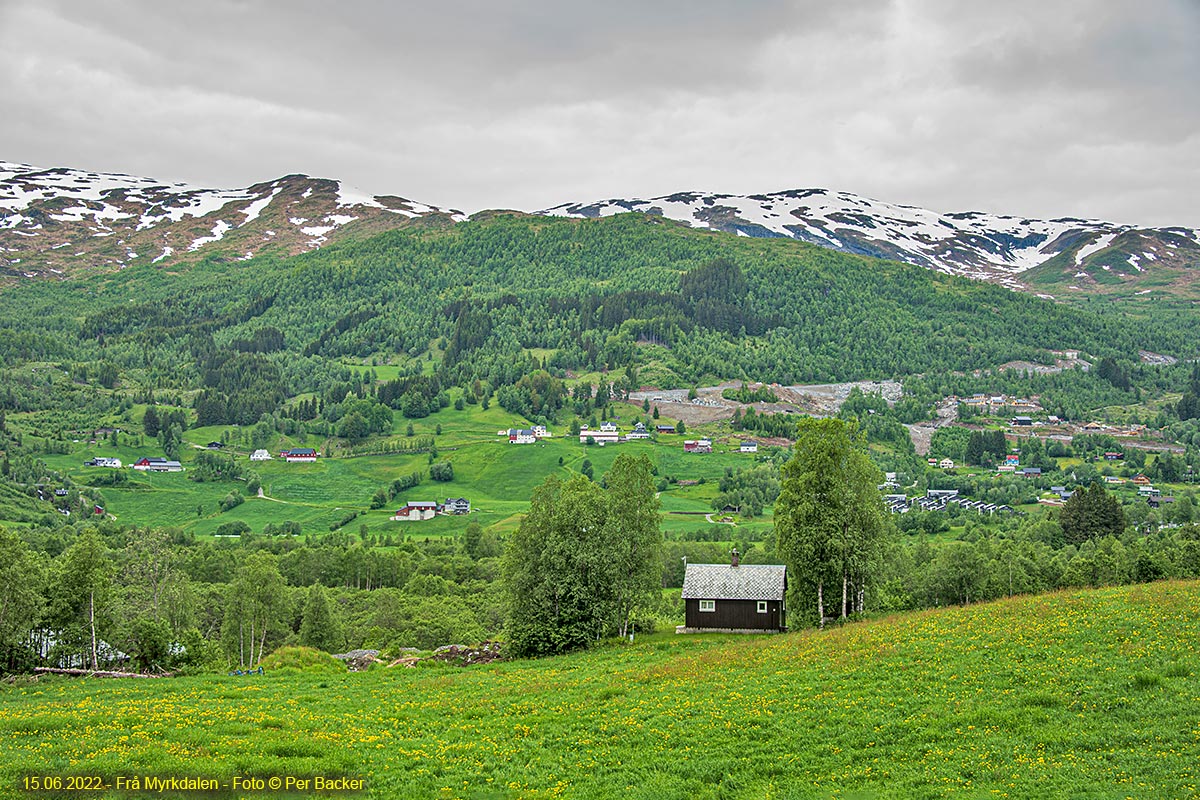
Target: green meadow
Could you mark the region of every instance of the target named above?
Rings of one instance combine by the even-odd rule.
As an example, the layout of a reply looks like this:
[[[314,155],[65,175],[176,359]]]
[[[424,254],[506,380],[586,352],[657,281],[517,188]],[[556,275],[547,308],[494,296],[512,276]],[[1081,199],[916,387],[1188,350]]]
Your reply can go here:
[[[15,797],[25,775],[194,776],[230,781],[236,776],[351,776],[365,779],[367,797],[464,798],[573,797],[582,798],[959,797],[1183,797],[1196,795],[1200,757],[1200,663],[1200,583],[1196,582],[1163,582],[1129,587],[1056,593],[889,617],[828,629],[760,637],[658,635],[569,656],[469,667],[382,668],[356,674],[278,670],[251,676],[208,676],[150,680],[44,679],[0,688],[0,793]]]
[[[714,524],[705,520],[724,470],[752,466],[756,457],[736,452],[733,444],[718,442],[712,454],[686,454],[682,442],[692,434],[601,446],[584,446],[568,433],[568,423],[551,427],[553,436],[532,445],[512,445],[497,432],[513,427],[528,427],[530,422],[494,405],[485,410],[477,403],[457,412],[452,406],[422,419],[409,420],[396,413],[391,434],[365,444],[367,450],[381,449],[384,441],[405,446],[432,438],[437,460],[453,463],[454,479],[444,483],[428,479],[429,452],[349,455],[345,441],[334,439],[299,442],[280,436],[268,448],[276,457],[266,462],[249,462],[251,449],[236,426],[203,427],[186,430],[180,456],[185,473],[150,474],[129,468],[139,457],[163,455],[155,441],[122,433],[117,447],[102,439],[99,443],[75,442],[70,453],[42,455],[48,466],[68,476],[78,485],[99,488],[106,513],[121,523],[178,528],[204,537],[213,534],[222,524],[241,521],[258,533],[269,523],[299,522],[304,532],[318,535],[338,526],[356,511],[358,515],[345,526],[355,533],[365,524],[373,534],[432,537],[460,534],[468,519],[440,517],[425,522],[393,522],[388,518],[407,501],[465,497],[472,502],[472,520],[501,534],[512,528],[527,509],[531,492],[550,474],[578,473],[589,460],[598,481],[620,453],[646,454],[656,466],[660,475],[686,484],[671,483],[662,495],[665,534]],[[209,441],[228,440],[226,451],[259,476],[265,497],[247,496],[245,503],[223,512],[218,504],[229,492],[244,492],[245,481],[195,482],[187,470]],[[382,509],[369,509],[375,492],[414,471],[426,475],[421,484],[398,495]],[[112,470],[81,466],[95,456],[121,457],[127,482],[116,486],[104,485]],[[728,540],[763,537],[771,525],[769,516],[729,526]],[[285,463],[277,453],[297,444],[332,454],[313,463]],[[639,406],[614,402],[611,409],[626,432],[643,413]],[[20,521],[29,514],[13,505],[12,521]],[[0,519],[8,503],[0,502]]]

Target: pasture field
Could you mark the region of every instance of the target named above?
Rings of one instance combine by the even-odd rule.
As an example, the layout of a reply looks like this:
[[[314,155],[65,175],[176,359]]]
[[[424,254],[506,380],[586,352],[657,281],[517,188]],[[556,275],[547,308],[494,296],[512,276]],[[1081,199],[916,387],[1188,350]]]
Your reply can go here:
[[[831,629],[761,637],[656,635],[571,656],[470,667],[380,668],[357,675],[272,671],[260,676],[202,676],[157,680],[46,679],[0,689],[0,795],[16,798],[23,775],[140,775],[212,777],[228,782],[235,776],[356,776],[367,780],[367,797],[462,798],[570,797],[575,798],[966,797],[1194,797],[1200,770],[1200,663],[1200,582],[1161,582],[1130,587],[1066,592],[889,617]]]

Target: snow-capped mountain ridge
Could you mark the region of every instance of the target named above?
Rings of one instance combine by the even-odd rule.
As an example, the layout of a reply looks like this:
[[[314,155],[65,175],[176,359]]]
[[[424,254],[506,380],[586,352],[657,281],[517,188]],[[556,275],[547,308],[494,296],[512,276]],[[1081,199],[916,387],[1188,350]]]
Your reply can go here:
[[[58,168],[51,169],[0,161],[0,280],[71,275],[89,269],[116,270],[146,262],[165,268],[210,257],[245,260],[263,254],[290,255],[412,224],[452,224],[466,218],[462,213],[391,196],[372,196],[338,181],[293,174],[241,189],[212,189],[127,175]],[[1050,293],[1101,291],[1128,294],[1140,289],[1200,295],[1200,232],[1186,228],[1148,228],[1070,217],[1042,220],[972,211],[940,213],[910,205],[893,204],[830,189],[798,189],[765,194],[741,195],[687,191],[650,199],[615,199],[589,203],[566,203],[535,214],[593,219],[628,212],[658,215],[696,227],[742,236],[795,238],[838,251],[904,261],[947,273],[1000,283],[1014,289]]]
[[[268,252],[292,254],[318,248],[339,238],[348,227],[369,233],[384,230],[430,215],[453,221],[466,219],[461,213],[389,196],[374,197],[338,181],[293,174],[243,189],[210,189],[182,183],[165,183],[135,176],[0,162],[0,274],[34,277],[89,268],[121,269],[144,257],[155,263],[201,258],[216,243],[245,259]]]
[[[586,204],[562,204],[539,213],[554,215],[593,218],[628,212],[655,214],[692,225],[746,236],[795,238],[837,250],[910,262],[944,272],[1003,283],[1014,288],[1026,287],[1019,275],[1064,253],[1074,252],[1076,266],[1084,266],[1090,256],[1109,250],[1123,236],[1122,247],[1134,246],[1128,269],[1139,270],[1142,262],[1170,258],[1181,246],[1200,251],[1200,232],[1183,228],[1153,229],[1075,218],[1040,220],[970,211],[943,214],[909,205],[892,204],[844,192],[821,189],[798,189],[768,194],[740,195],[683,192],[646,200],[615,199]]]

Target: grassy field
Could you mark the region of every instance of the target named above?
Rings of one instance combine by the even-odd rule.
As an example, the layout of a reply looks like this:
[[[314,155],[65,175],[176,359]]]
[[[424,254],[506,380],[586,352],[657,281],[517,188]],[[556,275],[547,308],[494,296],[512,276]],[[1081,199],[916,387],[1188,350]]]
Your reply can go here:
[[[797,797],[1182,797],[1196,795],[1200,758],[1200,663],[1200,583],[1165,582],[1131,587],[1064,593],[891,617],[829,630],[764,637],[658,635],[573,656],[472,667],[395,668],[341,675],[268,672],[261,676],[116,681],[53,679],[0,689],[0,794],[13,797],[24,774],[205,776],[362,776],[372,797],[463,798],[521,797],[740,798]]]

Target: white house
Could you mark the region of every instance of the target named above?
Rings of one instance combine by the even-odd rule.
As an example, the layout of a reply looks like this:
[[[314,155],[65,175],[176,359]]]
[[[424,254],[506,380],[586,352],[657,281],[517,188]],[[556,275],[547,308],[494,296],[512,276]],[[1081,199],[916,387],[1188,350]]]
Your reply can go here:
[[[271,454],[266,449],[259,449],[250,454],[250,461],[262,461],[271,460],[272,458]]]
[[[617,433],[619,432],[616,424],[609,421],[601,422],[600,429],[601,432],[610,433]]]
[[[552,433],[543,425],[534,425],[532,428],[533,435],[539,439],[552,437]]]
[[[650,434],[646,429],[644,423],[638,422],[634,426],[632,431],[624,437],[628,440],[646,439],[650,438]]]
[[[953,469],[955,466],[954,462],[949,458],[942,458],[938,465],[942,469]]]
[[[754,441],[743,441],[740,445],[739,452],[744,453],[756,453],[758,450],[758,443]]]
[[[122,462],[119,458],[105,457],[95,457],[83,465],[88,466],[102,467],[119,469],[123,466]]]

